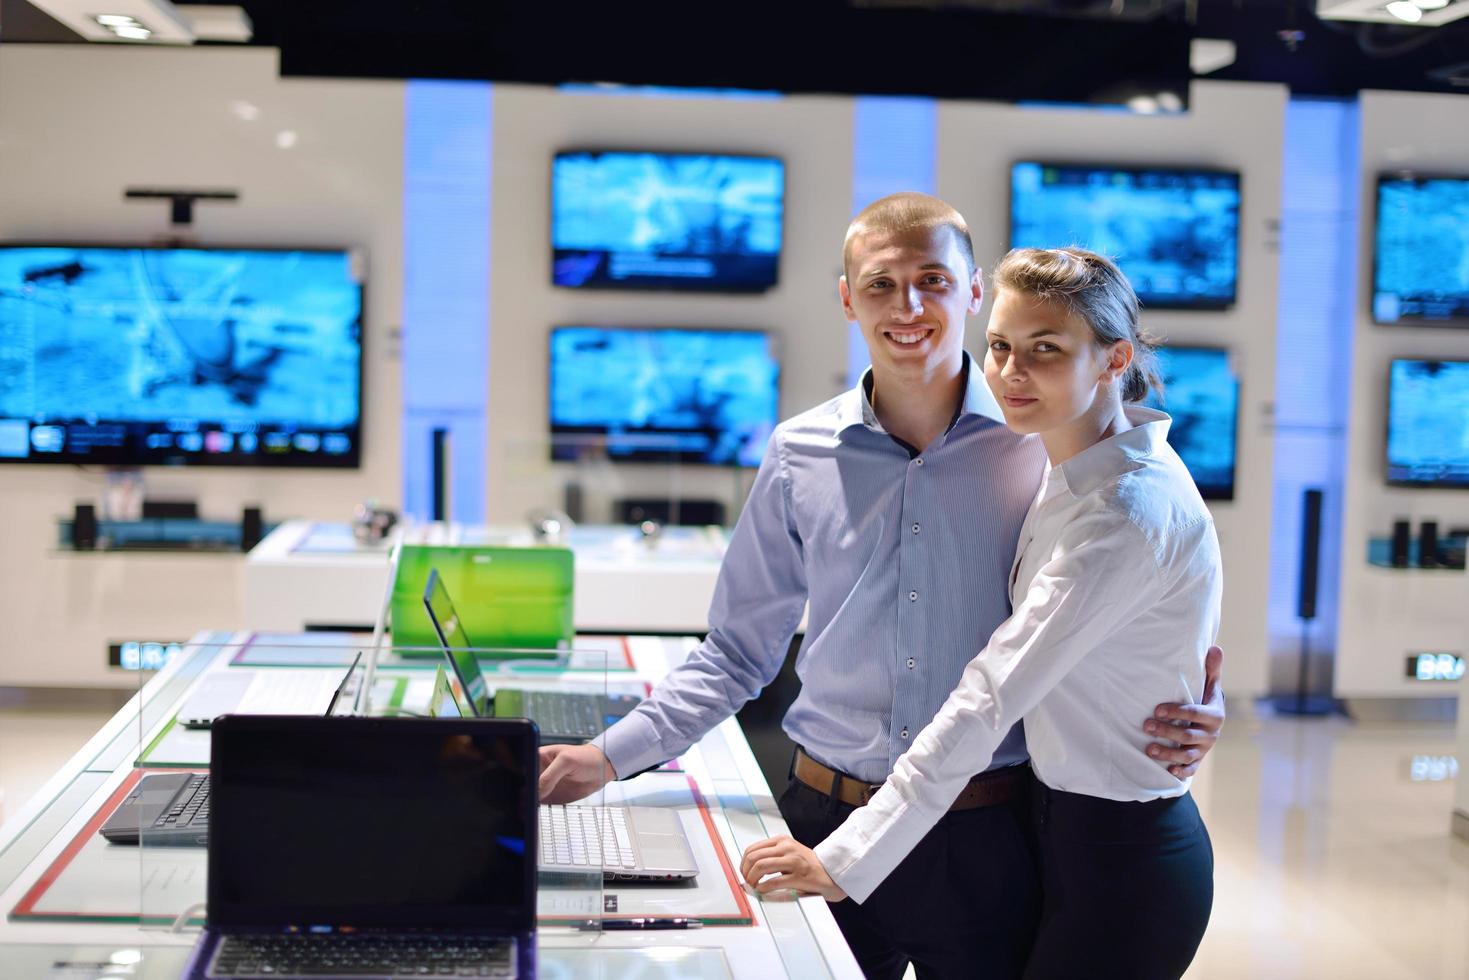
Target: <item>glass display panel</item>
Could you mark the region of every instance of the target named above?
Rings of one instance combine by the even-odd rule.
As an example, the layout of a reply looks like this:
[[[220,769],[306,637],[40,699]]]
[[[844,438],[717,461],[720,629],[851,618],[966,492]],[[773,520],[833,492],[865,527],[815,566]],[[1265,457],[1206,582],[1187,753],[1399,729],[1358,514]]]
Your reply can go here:
[[[1239,173],[1204,170],[1143,169],[1022,162],[1012,166],[1010,247],[1051,248],[1077,244],[1115,259],[1145,306],[1156,308],[1222,309],[1235,303],[1237,287],[1240,180]]]
[[[1390,367],[1387,451],[1387,481],[1394,485],[1469,488],[1469,361],[1394,360]]]
[[[349,252],[47,246],[0,246],[0,462],[136,465],[152,464],[357,467],[360,459],[362,287]]]
[[[1424,323],[1459,321],[1459,325],[1469,324],[1469,177],[1460,178],[1383,175],[1378,180],[1373,304],[1373,319],[1379,323],[1417,322]]]
[[[552,185],[553,284],[566,287],[596,287],[746,292],[767,290],[776,283],[782,236],[784,162],[770,157],[589,151],[558,153],[553,162]]]
[[[753,467],[758,466],[777,420],[779,367],[769,334],[761,332],[671,329],[615,329],[576,326],[553,329],[550,344],[550,416],[553,458],[558,460],[677,461]]]
[[[1239,383],[1230,365],[1229,353],[1221,348],[1161,347],[1157,351],[1160,373],[1166,386],[1162,399],[1152,392],[1143,404],[1169,412],[1172,417],[1168,440],[1187,467],[1204,499],[1234,499]]]

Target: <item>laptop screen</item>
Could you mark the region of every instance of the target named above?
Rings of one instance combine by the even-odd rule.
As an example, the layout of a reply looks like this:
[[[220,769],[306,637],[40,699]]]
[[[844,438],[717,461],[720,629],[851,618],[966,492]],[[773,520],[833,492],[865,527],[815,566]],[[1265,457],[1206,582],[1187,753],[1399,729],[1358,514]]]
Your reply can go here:
[[[454,671],[476,715],[485,716],[489,714],[486,682],[472,649],[473,645],[464,631],[442,579],[436,569],[431,569],[425,587],[424,602],[431,621]]]
[[[325,718],[266,716],[225,716],[213,727],[209,845],[208,916],[213,927],[323,925],[368,928],[472,928],[508,932],[533,928],[535,911],[537,738],[533,724],[522,720]]]

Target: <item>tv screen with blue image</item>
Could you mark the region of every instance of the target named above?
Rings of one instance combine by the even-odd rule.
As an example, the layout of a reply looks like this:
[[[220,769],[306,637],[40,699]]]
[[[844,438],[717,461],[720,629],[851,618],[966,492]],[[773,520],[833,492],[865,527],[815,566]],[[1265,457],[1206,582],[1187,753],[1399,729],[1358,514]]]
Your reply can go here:
[[[552,176],[553,281],[556,286],[749,292],[764,291],[775,285],[782,242],[784,163],[769,157],[698,154],[581,151],[560,153],[554,158]]]
[[[362,288],[353,255],[346,251],[101,247],[0,245],[0,462],[136,465],[159,464],[337,467],[360,466]]]
[[[553,460],[674,461],[750,467],[758,466],[777,420],[779,367],[770,336],[764,332],[687,329],[618,329],[570,325],[552,330],[550,345],[550,413]]]
[[[1469,488],[1469,362],[1401,359],[1391,361],[1390,370],[1387,445],[1387,479],[1390,484],[1425,487]]]
[[[1408,323],[1469,325],[1469,177],[1456,178],[1384,175],[1378,179],[1373,298],[1373,319],[1380,324]]]
[[[1167,440],[1185,464],[1204,499],[1233,500],[1235,490],[1236,444],[1239,397],[1239,383],[1232,369],[1228,351],[1214,348],[1167,346],[1158,348],[1159,372],[1164,382],[1163,397],[1152,392],[1143,404],[1166,411],[1172,418]]]
[[[1076,244],[1115,259],[1145,306],[1156,308],[1223,309],[1235,303],[1237,287],[1240,187],[1239,173],[1209,170],[1145,169],[1021,162],[1012,166],[1010,247],[1054,248]]]

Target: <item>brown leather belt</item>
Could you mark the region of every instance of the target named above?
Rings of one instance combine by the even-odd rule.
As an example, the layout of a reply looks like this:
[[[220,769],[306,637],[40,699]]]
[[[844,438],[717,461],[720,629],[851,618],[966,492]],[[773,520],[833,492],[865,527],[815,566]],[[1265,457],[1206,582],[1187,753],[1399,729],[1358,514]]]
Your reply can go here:
[[[979,774],[973,777],[951,806],[950,811],[960,811],[992,806],[1019,798],[1032,778],[1029,765],[1018,765]],[[801,783],[828,797],[834,796],[843,803],[856,807],[864,806],[882,785],[866,783],[822,765],[798,748],[795,755],[793,775]]]

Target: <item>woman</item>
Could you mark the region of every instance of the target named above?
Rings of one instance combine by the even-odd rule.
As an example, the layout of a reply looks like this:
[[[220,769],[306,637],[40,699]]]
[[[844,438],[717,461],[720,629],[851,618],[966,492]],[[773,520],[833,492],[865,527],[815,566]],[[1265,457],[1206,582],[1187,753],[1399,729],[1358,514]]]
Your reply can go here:
[[[1011,723],[1022,716],[1038,785],[1034,817],[1044,891],[1041,925],[1026,977],[1179,977],[1190,963],[1205,930],[1212,902],[1212,848],[1188,786],[1148,757],[1145,738],[1132,722],[1160,701],[1192,701],[1202,696],[1205,652],[1217,632],[1222,583],[1218,545],[1211,518],[1179,457],[1166,443],[1169,416],[1136,405],[1157,382],[1152,348],[1139,333],[1137,297],[1115,264],[1093,252],[1070,248],[1012,250],[994,272],[996,299],[987,330],[986,378],[1012,430],[1039,435],[1050,460],[1045,479],[1024,523],[1012,576],[1012,614],[969,666],[941,711],[898,761],[884,787],[813,851],[785,838],[762,842],[745,853],[745,879],[771,886],[863,901],[937,821],[974,773],[984,770]]]

